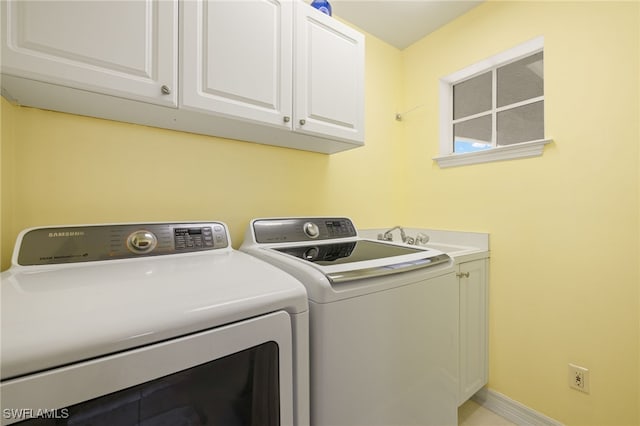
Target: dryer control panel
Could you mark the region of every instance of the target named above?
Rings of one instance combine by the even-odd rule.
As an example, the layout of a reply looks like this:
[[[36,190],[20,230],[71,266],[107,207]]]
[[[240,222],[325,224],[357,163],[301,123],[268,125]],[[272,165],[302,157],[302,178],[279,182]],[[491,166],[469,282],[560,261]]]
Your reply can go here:
[[[150,256],[167,255],[229,248],[229,239],[226,225],[220,222],[192,222],[190,223],[159,223],[94,225],[34,228],[24,231],[20,234],[16,248],[18,264],[23,266],[32,265],[63,264],[82,262],[122,259]]]
[[[301,242],[309,241],[328,240],[352,237],[356,237],[357,233],[355,227],[350,219],[346,218],[313,217],[311,218],[290,218],[260,219],[253,221],[253,230],[255,237],[257,243],[268,243]]]

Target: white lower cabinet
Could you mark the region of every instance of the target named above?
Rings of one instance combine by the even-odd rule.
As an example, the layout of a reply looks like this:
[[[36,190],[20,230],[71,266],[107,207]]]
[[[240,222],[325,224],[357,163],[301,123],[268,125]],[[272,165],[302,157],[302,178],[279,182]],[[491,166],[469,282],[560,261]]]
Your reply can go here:
[[[459,352],[459,393],[458,404],[461,405],[486,384],[488,380],[488,258],[460,263],[458,268],[460,307],[459,337],[460,341]]]
[[[318,11],[301,0],[253,0],[241,1],[211,0],[69,1],[61,0],[39,1],[6,0],[2,2],[2,95],[17,104],[152,126],[324,153],[333,153],[364,145],[364,36],[346,25]]]

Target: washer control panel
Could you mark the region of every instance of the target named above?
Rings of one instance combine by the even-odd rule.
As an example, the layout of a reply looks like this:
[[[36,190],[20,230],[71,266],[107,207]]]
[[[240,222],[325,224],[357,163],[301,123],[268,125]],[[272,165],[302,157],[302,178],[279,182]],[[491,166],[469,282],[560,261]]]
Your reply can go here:
[[[257,243],[268,243],[299,242],[319,240],[327,240],[352,237],[356,237],[357,233],[355,227],[350,219],[343,218],[317,217],[315,218],[290,218],[258,219],[253,222],[253,230],[255,237]]]
[[[18,264],[23,266],[32,265],[60,264],[165,255],[203,251],[230,248],[227,227],[222,222],[193,222],[191,223],[161,223],[72,226],[30,229],[21,234],[18,244]]]

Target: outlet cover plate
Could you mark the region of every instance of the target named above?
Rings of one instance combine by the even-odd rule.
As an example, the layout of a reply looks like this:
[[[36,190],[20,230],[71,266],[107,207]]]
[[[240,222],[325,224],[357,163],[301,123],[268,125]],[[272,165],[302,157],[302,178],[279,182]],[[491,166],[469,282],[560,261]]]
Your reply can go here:
[[[589,369],[573,364],[569,363],[568,366],[568,383],[571,388],[575,389],[588,394],[590,391],[590,386]]]

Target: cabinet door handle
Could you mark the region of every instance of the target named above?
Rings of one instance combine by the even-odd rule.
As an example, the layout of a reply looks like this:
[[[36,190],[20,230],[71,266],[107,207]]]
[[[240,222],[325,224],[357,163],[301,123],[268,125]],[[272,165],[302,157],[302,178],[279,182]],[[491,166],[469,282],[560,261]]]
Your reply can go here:
[[[162,94],[167,95],[171,94],[171,90],[167,85],[163,85],[162,84],[161,89]]]
[[[469,278],[470,274],[471,273],[467,272],[465,273],[458,273],[457,276],[459,278]]]
[[[306,121],[305,119],[300,119],[299,122],[300,125],[305,125]]]
[[[290,122],[290,117],[288,116],[284,116],[283,119],[284,122],[286,123]]]

